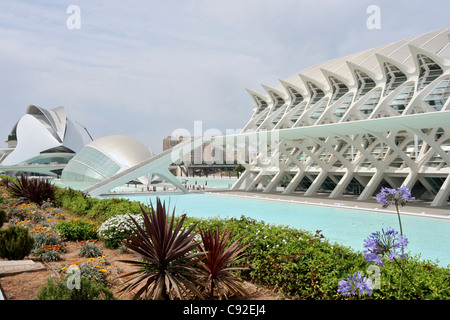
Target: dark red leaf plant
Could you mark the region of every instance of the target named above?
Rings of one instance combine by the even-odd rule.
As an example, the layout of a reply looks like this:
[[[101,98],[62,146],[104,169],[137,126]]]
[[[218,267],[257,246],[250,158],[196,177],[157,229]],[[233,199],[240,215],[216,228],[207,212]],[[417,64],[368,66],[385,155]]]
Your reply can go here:
[[[204,284],[204,288],[208,296],[213,299],[216,295],[220,299],[226,299],[230,296],[241,298],[248,297],[248,292],[242,287],[240,279],[232,271],[246,268],[238,264],[241,261],[243,253],[247,246],[239,247],[239,240],[237,240],[227,247],[227,243],[231,234],[230,230],[225,230],[221,236],[218,227],[215,231],[210,230],[206,231],[202,230],[200,232],[202,243],[197,246],[198,251],[206,255],[205,259],[198,262],[202,273],[202,281]]]
[[[196,225],[183,229],[185,215],[181,216],[175,224],[175,208],[170,217],[164,204],[157,197],[155,209],[152,203],[148,212],[142,205],[143,226],[130,216],[133,223],[133,233],[125,242],[125,246],[139,255],[140,259],[135,261],[129,260],[123,261],[138,267],[135,271],[129,273],[123,277],[132,276],[125,283],[121,291],[131,291],[135,293],[133,299],[149,299],[156,300],[204,298],[199,289],[201,285],[199,281],[200,272],[196,265],[201,260],[204,253],[194,251],[197,245],[194,240],[195,234],[194,229]]]

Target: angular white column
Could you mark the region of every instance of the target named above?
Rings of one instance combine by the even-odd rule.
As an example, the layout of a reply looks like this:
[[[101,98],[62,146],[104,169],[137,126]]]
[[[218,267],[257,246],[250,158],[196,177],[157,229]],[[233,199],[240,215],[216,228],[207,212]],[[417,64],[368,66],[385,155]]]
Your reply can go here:
[[[283,178],[285,171],[284,169],[280,168],[280,169],[275,175],[263,191],[264,193],[268,193],[273,191],[276,187],[282,178]]]
[[[377,170],[377,171],[372,177],[363,191],[358,198],[358,200],[362,200],[361,201],[369,199],[375,191],[375,190],[383,179],[384,172],[380,170]]]
[[[435,197],[431,204],[431,206],[435,207],[436,206],[442,206],[446,204],[448,200],[448,198],[450,194],[450,174],[445,180],[436,196]]]
[[[311,196],[317,193],[317,191],[323,183],[325,180],[328,174],[328,171],[323,169],[317,177],[316,177],[311,185],[306,191],[304,195],[307,196]]]
[[[248,169],[244,171],[244,172],[240,177],[235,183],[232,187],[231,190],[234,190],[245,189],[246,187],[249,183],[251,179],[251,174],[252,174],[250,169]]]
[[[351,181],[353,177],[353,172],[349,170],[348,170],[340,180],[339,182],[330,195],[329,198],[336,198],[342,196],[343,192],[344,192],[348,185]]]
[[[297,173],[285,189],[282,193],[283,194],[289,194],[294,192],[296,188],[304,177],[305,175],[305,171],[299,168],[298,172]]]

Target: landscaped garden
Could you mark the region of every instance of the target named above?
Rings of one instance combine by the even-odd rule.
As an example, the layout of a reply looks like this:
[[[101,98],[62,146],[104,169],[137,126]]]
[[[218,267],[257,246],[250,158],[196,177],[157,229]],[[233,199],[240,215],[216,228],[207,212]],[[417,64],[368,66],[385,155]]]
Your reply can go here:
[[[450,296],[450,268],[440,267],[436,262],[423,260],[408,253],[407,239],[402,236],[400,213],[398,229],[376,230],[361,242],[361,252],[327,241],[319,230],[311,232],[280,225],[271,225],[243,216],[238,219],[200,219],[178,214],[177,209],[160,202],[149,205],[118,198],[101,199],[86,197],[82,192],[60,188],[41,180],[1,176],[0,185],[0,258],[13,260],[30,259],[42,262],[47,268],[46,275],[38,285],[35,296],[28,299],[169,299],[234,299],[238,298],[317,299],[405,299],[437,299],[448,300]],[[32,276],[23,273],[0,278],[0,283],[6,292],[4,283],[15,277],[25,287]],[[255,296],[251,288],[264,288],[264,294],[270,289],[273,295]],[[387,205],[392,192],[378,198]],[[390,202],[398,208],[407,202],[406,197],[404,202]]]

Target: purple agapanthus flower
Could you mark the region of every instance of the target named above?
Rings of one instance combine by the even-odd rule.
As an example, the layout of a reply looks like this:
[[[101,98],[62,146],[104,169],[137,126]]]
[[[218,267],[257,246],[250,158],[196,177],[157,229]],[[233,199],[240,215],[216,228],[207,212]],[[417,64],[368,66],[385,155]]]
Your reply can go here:
[[[378,231],[371,234],[368,238],[364,240],[364,246],[366,249],[363,253],[364,257],[366,261],[371,262],[382,267],[383,263],[383,257],[387,256],[391,261],[399,257],[406,260],[406,255],[404,252],[404,250],[408,244],[408,239],[400,234],[392,228],[387,228],[387,230],[382,229],[382,233]]]
[[[386,187],[381,188],[381,192],[377,194],[376,199],[381,204],[384,209],[391,205],[399,205],[404,206],[408,201],[416,199],[411,196],[411,191],[405,186],[401,187],[396,189],[392,188],[384,188]]]
[[[370,296],[373,290],[373,284],[371,280],[364,277],[361,272],[358,272],[353,275],[349,275],[347,279],[339,281],[338,286],[338,292],[345,296],[360,294],[366,294]]]

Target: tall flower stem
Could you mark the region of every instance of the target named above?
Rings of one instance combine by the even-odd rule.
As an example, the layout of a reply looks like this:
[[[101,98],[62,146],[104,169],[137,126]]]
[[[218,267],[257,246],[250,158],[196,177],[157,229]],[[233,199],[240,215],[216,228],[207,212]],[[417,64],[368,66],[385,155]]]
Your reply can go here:
[[[397,213],[399,224],[400,229],[400,233],[403,237],[402,225],[401,220],[400,213],[397,201],[395,204],[395,205]]]
[[[399,263],[397,259],[394,259],[394,260],[401,270],[403,275],[404,272],[405,274],[405,276],[410,283],[414,288],[417,293],[418,293],[422,300],[422,298],[423,298],[419,290],[416,286],[412,280],[404,270],[403,267],[403,260],[402,258],[402,263]],[[400,285],[401,287],[401,282]]]
[[[403,271],[403,260],[402,258],[400,270],[401,268],[400,277],[400,283],[398,297],[399,301],[401,299],[402,289]],[[402,225],[401,220],[400,213],[397,201],[396,200],[395,205],[396,209],[399,223],[400,231],[401,236],[403,236]],[[402,254],[404,254],[404,251],[402,247]],[[396,259],[395,260],[396,262]]]

